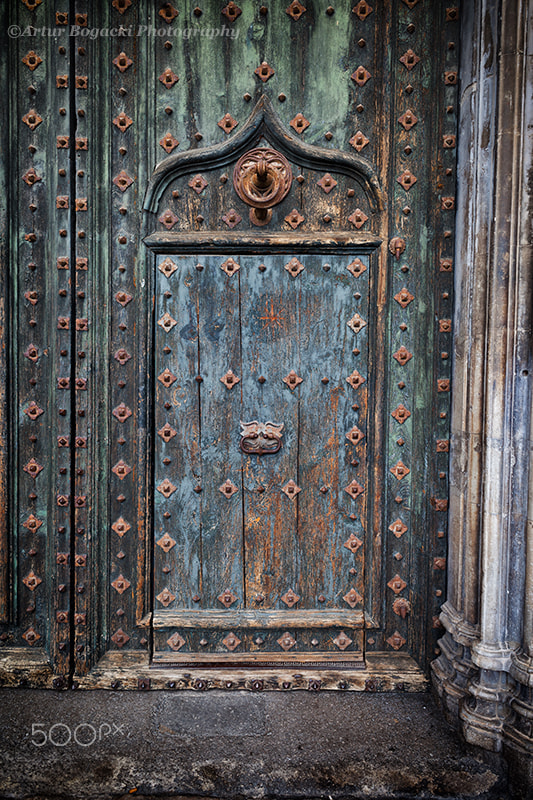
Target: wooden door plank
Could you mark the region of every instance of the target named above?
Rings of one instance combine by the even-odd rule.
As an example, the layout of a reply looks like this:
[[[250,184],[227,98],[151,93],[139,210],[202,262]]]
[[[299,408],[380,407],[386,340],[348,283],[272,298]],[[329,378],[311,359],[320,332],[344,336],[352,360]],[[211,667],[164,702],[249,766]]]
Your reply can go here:
[[[242,259],[247,275],[247,288],[241,297],[243,386],[243,421],[276,422],[284,425],[281,450],[277,453],[260,456],[248,455],[243,461],[246,578],[248,605],[260,607],[288,608],[281,598],[291,589],[300,596],[298,556],[295,548],[299,502],[298,494],[292,499],[281,490],[292,480],[298,484],[298,466],[297,447],[299,386],[291,390],[283,380],[293,370],[300,375],[297,335],[298,303],[297,283],[284,268],[287,258],[281,255]]]
[[[352,430],[359,438],[365,431],[365,424],[361,422],[360,411],[354,409],[354,388],[345,380],[356,369],[366,377],[367,354],[365,345],[367,325],[356,318],[352,325],[362,327],[357,334],[346,324],[355,316],[356,308],[364,313],[358,316],[367,324],[368,317],[360,302],[366,306],[366,281],[358,285],[359,300],[354,300],[353,277],[345,267],[353,259],[347,256],[322,258],[307,256],[304,260],[306,268],[302,276],[300,350],[301,362],[308,378],[301,386],[299,444],[301,481],[306,484],[303,490],[298,537],[302,553],[302,581],[310,607],[360,607],[364,592],[364,535],[366,515],[365,492],[354,499],[344,490],[354,480],[366,488],[366,463],[361,454],[366,437],[355,444],[346,437]]]
[[[199,303],[198,290],[198,273],[194,266],[196,261],[186,256],[173,256],[171,260],[176,269],[167,276],[161,268],[166,260],[161,256],[158,260],[155,323],[154,372],[155,402],[154,422],[155,426],[154,516],[155,542],[155,585],[156,607],[194,607],[192,598],[201,592],[201,495],[194,490],[201,485],[200,420],[198,373],[199,359],[198,328]],[[171,317],[170,330],[165,329],[165,313]],[[170,594],[159,598],[166,588]],[[176,600],[167,600],[173,594]]]
[[[242,464],[240,447],[241,385],[240,305],[239,301],[241,268],[238,257],[212,256],[198,256],[198,262],[203,268],[199,274],[200,383],[202,484],[202,558],[203,586],[201,608],[239,608],[244,606],[243,558]],[[218,599],[222,594],[226,598],[223,602]]]

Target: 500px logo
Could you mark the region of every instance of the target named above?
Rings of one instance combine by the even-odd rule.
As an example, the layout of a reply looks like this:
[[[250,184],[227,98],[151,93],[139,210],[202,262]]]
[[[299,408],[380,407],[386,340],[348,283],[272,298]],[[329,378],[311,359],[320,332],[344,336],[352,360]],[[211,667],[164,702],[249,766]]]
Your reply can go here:
[[[74,728],[64,723],[56,723],[48,727],[42,723],[32,723],[32,744],[39,747],[49,744],[56,747],[64,747],[71,743],[84,747],[88,747],[110,736],[126,735],[123,724],[119,725],[112,723],[102,723],[97,727],[89,723],[80,723]]]

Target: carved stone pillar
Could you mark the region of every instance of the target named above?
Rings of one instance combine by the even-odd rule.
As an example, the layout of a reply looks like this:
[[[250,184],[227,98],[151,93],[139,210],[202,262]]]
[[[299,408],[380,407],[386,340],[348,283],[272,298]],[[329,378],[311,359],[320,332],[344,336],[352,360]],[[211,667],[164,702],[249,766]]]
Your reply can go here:
[[[462,58],[457,210],[456,315],[450,499],[449,594],[440,618],[447,631],[441,641],[441,654],[433,665],[434,683],[450,721],[455,721],[468,742],[496,752],[504,750],[523,776],[531,768],[533,713],[533,487],[529,477],[533,472],[530,461],[532,276],[531,239],[531,169],[533,109],[531,102],[533,45],[531,0],[512,0],[501,4],[492,0],[476,0],[463,6]]]

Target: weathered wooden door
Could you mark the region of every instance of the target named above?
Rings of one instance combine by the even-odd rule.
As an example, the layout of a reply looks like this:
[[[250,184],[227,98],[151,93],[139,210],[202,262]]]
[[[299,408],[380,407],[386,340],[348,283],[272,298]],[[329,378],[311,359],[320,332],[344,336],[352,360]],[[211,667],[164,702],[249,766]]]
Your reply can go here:
[[[299,668],[270,686],[301,686],[300,670],[315,670],[315,685],[338,685],[335,669],[345,668],[345,688],[415,686],[434,650],[444,586],[452,299],[457,8],[424,0],[343,3],[335,7],[320,2],[172,4],[147,0],[73,1],[63,13],[38,0],[21,0],[7,21],[23,32],[6,42],[5,85],[10,87],[10,127],[3,138],[11,165],[5,183],[11,222],[6,240],[11,273],[5,289],[6,323],[11,339],[0,468],[11,508],[0,531],[0,594],[7,681],[16,682],[17,668],[36,681],[86,685],[200,686],[198,669],[209,672],[211,685],[226,686],[220,667]]]
[[[320,255],[311,250],[293,255],[269,252],[268,245],[261,252],[158,257],[155,348],[155,490],[156,661],[199,660],[203,661],[362,661],[362,644],[365,536],[369,488],[367,470],[368,324],[368,257],[356,258],[348,253]]]

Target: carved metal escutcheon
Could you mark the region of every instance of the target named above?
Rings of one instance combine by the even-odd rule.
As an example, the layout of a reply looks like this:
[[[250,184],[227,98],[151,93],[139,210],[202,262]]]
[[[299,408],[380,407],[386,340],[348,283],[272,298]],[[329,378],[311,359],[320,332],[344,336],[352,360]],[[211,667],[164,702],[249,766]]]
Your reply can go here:
[[[248,454],[259,455],[272,454],[278,452],[281,447],[281,439],[284,426],[283,424],[271,422],[261,423],[256,420],[251,422],[245,423],[241,421],[241,436],[240,447],[243,452]]]
[[[281,153],[269,148],[255,148],[244,154],[236,164],[233,174],[233,182],[235,190],[239,196],[247,205],[251,206],[250,217],[253,224],[261,226],[266,224],[270,221],[272,214],[271,208],[281,202],[289,192],[292,182],[292,170],[287,160]]]

